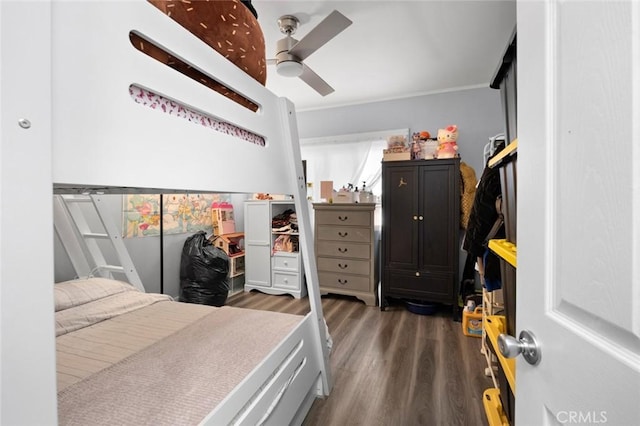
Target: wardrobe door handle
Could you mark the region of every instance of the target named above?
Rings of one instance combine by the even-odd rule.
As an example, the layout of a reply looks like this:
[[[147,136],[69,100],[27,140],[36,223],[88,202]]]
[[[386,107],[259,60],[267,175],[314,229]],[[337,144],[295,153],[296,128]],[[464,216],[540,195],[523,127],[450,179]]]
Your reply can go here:
[[[340,269],[346,269],[348,266],[348,264],[341,264],[339,263],[338,265]]]
[[[344,232],[344,233],[339,231],[338,234],[339,236],[344,238],[344,237],[348,236],[348,232]]]
[[[348,220],[348,216],[338,216],[338,218],[340,221],[344,221]]]
[[[338,250],[341,253],[347,253],[348,249],[347,248],[343,248],[339,247]]]

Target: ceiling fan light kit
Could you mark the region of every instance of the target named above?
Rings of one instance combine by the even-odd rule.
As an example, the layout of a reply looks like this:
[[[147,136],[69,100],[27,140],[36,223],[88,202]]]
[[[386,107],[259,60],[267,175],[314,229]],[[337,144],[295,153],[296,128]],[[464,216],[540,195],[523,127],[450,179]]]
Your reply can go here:
[[[292,61],[282,61],[278,62],[276,70],[278,74],[287,77],[299,77],[303,72],[303,66],[300,62]]]
[[[321,78],[309,67],[303,63],[306,58],[353,23],[339,12],[335,10],[330,14],[299,41],[290,36],[296,32],[300,22],[294,15],[284,15],[277,20],[280,30],[286,37],[277,41],[275,59],[268,60],[268,64],[275,64],[277,73],[286,77],[299,77],[323,97],[331,93],[335,90]]]

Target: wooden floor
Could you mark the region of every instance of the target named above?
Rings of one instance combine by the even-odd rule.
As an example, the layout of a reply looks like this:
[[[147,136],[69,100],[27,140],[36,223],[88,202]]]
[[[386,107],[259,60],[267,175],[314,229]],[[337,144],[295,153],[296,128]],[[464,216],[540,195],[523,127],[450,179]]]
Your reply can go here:
[[[334,386],[329,398],[315,401],[303,425],[310,425],[459,425],[470,426],[487,424],[482,403],[482,392],[491,385],[491,380],[484,376],[485,361],[480,351],[480,339],[464,336],[459,322],[452,321],[450,308],[431,316],[417,315],[407,311],[403,305],[392,305],[383,312],[378,307],[369,307],[354,298],[329,295],[322,298],[323,310],[333,341],[331,364]],[[227,300],[227,305],[300,314],[309,312],[308,299],[297,300],[289,296],[272,296],[254,292],[236,294]]]

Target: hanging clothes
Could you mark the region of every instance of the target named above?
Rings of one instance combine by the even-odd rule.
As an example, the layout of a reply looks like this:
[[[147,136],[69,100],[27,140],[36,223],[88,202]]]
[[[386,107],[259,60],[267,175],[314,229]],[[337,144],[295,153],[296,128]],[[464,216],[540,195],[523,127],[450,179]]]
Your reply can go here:
[[[460,164],[460,197],[461,221],[460,225],[462,229],[467,229],[469,218],[475,197],[477,182],[475,171],[472,167],[461,161]]]
[[[485,280],[490,280],[495,285],[500,282],[500,269],[499,258],[487,249],[487,237],[501,215],[496,208],[496,201],[501,195],[501,188],[499,170],[486,166],[479,181],[471,210],[462,248],[474,259],[483,259],[483,273]],[[503,223],[492,237],[498,239],[506,237]],[[503,143],[495,151],[492,157],[499,153],[505,147]]]

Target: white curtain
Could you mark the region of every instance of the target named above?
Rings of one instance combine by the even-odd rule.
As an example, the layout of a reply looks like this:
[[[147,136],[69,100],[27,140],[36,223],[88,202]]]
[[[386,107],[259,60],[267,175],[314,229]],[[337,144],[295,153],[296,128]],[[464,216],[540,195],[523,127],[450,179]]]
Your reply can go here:
[[[334,190],[338,190],[351,184],[361,190],[366,184],[366,189],[378,196],[381,196],[381,163],[383,155],[383,151],[387,146],[386,137],[399,134],[408,135],[408,128],[390,131],[305,140],[301,141],[301,154],[307,165],[307,182],[312,184],[313,192],[308,192],[307,196],[312,196],[314,201],[320,201],[320,181],[333,181]]]

